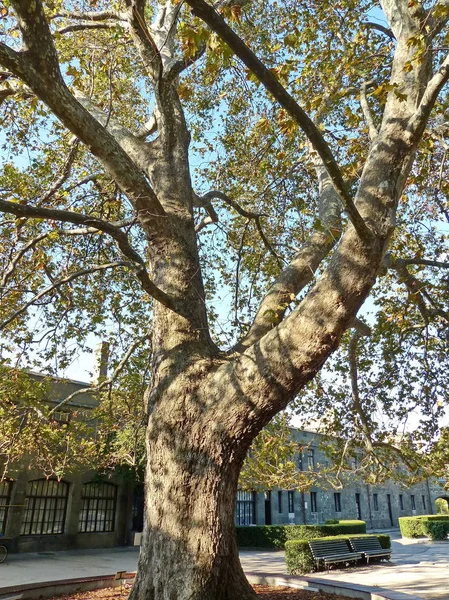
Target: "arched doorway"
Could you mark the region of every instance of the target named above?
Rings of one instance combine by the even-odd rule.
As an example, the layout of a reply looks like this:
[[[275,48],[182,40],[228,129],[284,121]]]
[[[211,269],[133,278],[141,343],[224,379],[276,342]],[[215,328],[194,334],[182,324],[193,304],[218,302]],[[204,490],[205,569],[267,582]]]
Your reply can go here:
[[[449,495],[447,496],[439,496],[439,497],[435,499],[435,510],[436,514],[440,514],[447,515],[449,516]]]

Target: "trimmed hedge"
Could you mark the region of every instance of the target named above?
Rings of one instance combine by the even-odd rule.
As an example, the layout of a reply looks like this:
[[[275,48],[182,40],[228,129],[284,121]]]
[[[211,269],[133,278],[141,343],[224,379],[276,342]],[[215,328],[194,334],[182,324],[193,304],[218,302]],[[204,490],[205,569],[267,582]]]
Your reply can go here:
[[[402,536],[408,538],[427,537],[433,540],[442,540],[446,539],[449,532],[449,515],[419,515],[421,516],[407,517],[400,517],[399,520],[400,531]]]
[[[365,521],[351,520],[341,521],[337,524],[321,525],[281,525],[259,526],[236,526],[237,542],[239,547],[282,548],[288,540],[295,540],[299,539],[306,540],[330,536],[355,534],[357,535],[366,533],[366,525]]]
[[[299,575],[309,573],[318,569],[317,568],[307,540],[302,539],[300,540],[290,540],[285,543],[285,558],[288,573],[292,575]],[[390,549],[391,545],[390,536],[385,534],[376,534],[383,549]],[[321,539],[344,539],[346,540],[355,536],[351,535],[341,535],[339,536],[330,536]],[[356,537],[368,537],[366,534],[362,535],[361,534]]]

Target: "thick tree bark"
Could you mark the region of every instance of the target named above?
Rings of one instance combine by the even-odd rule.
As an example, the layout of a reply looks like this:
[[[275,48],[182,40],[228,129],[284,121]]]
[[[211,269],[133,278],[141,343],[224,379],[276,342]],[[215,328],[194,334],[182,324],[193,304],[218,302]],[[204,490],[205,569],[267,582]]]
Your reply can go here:
[[[207,397],[201,390],[208,385],[205,373],[210,369],[210,361],[199,361],[166,385],[161,380],[157,388],[153,388],[154,402],[147,433],[148,459],[145,486],[145,528],[136,581],[131,594],[131,600],[250,600],[256,596],[244,576],[239,560],[233,520],[238,478],[243,458],[251,437],[237,447],[234,437],[227,429],[219,426],[211,427],[210,413],[213,409],[206,410]],[[159,391],[166,386],[165,392]]]

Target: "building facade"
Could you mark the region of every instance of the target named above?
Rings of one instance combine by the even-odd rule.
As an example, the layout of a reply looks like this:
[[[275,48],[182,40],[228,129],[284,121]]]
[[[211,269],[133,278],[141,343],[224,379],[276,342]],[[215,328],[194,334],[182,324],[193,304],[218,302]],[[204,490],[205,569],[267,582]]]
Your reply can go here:
[[[0,534],[11,539],[11,551],[28,552],[133,545],[143,527],[144,501],[142,485],[116,478],[103,478],[93,471],[67,472],[62,480],[44,477],[41,472],[30,470],[25,463],[22,469],[10,474],[10,478],[0,483]],[[370,486],[356,480],[338,491],[313,487],[307,492],[277,489],[264,492],[238,492],[236,504],[235,521],[236,525],[277,524],[308,524],[323,523],[329,519],[364,519],[369,529],[398,527],[398,516],[435,513],[435,499],[447,496],[440,481],[428,480],[407,490],[394,483],[387,482],[379,486]],[[319,446],[320,438],[316,433],[295,430],[294,434],[305,448],[298,458],[298,470],[314,470],[329,461]],[[48,403],[53,406],[70,395],[90,385],[82,382],[53,378],[49,390]],[[63,421],[71,411],[90,411],[98,404],[95,395],[84,391],[71,401],[69,405],[55,415]],[[30,373],[31,378],[42,379],[42,375]]]
[[[134,484],[115,478],[103,478],[94,471],[72,472],[68,470],[63,479],[47,478],[39,471],[30,469],[25,462],[22,468],[10,473],[10,478],[0,482],[0,534],[11,539],[11,550],[22,552],[47,551],[78,548],[109,547],[132,544],[134,540],[134,531],[142,529],[143,508],[136,507],[138,492]],[[54,426],[69,421],[73,412],[89,413],[97,404],[96,397],[87,391],[76,396],[70,403],[54,413]],[[55,406],[63,399],[74,393],[89,387],[88,383],[64,379],[52,378],[46,401],[51,406]],[[44,379],[41,374],[29,373],[30,378],[38,381]]]
[[[417,485],[405,488],[395,482],[387,481],[378,485],[366,484],[355,477],[341,489],[329,489],[313,486],[306,492],[279,489],[263,492],[238,492],[235,519],[236,525],[305,524],[318,524],[330,519],[360,519],[366,521],[368,529],[384,529],[398,527],[398,517],[436,513],[435,502],[438,498],[448,499],[449,493],[444,490],[444,481],[435,479],[426,479]],[[297,458],[298,470],[311,471],[319,470],[320,465],[328,465],[329,459],[320,446],[320,435],[313,432],[294,430],[294,436],[303,447],[303,451]]]

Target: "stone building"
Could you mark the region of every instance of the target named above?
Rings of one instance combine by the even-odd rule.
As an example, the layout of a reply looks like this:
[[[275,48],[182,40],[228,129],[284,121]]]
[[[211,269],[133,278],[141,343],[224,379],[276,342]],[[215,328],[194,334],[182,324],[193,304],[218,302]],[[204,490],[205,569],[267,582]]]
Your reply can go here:
[[[78,548],[109,547],[133,543],[133,528],[140,531],[142,526],[139,511],[135,506],[136,491],[133,485],[114,478],[102,479],[95,471],[67,472],[61,482],[54,478],[46,479],[40,472],[31,470],[25,465],[23,469],[10,473],[10,478],[0,483],[0,533],[12,539],[11,550],[20,552]],[[76,396],[69,405],[54,413],[55,426],[68,421],[72,411],[90,412],[98,403],[94,395],[85,392]],[[73,393],[88,387],[87,383],[71,380],[52,378],[47,402],[54,406]],[[29,373],[29,377],[37,381],[44,379],[41,374]]]
[[[67,472],[61,482],[54,478],[46,479],[40,472],[29,470],[25,464],[23,469],[10,474],[11,478],[0,483],[0,534],[13,539],[11,550],[22,552],[133,545],[143,527],[143,485],[114,478],[101,478],[95,471]],[[356,480],[342,490],[330,490],[313,487],[307,492],[292,490],[272,490],[264,493],[239,491],[237,496],[235,520],[237,525],[305,523],[321,523],[331,518],[344,519],[360,518],[366,521],[369,528],[388,528],[398,526],[398,516],[435,512],[435,499],[448,496],[438,481],[426,481],[412,488],[404,489],[394,483],[386,483],[380,486],[368,486]],[[305,448],[298,460],[298,469],[315,469],[328,460],[319,447],[320,438],[316,433],[296,430],[295,435]],[[83,382],[53,378],[49,390],[48,403],[54,406],[74,392],[90,386]],[[87,412],[96,406],[97,401],[94,395],[87,391],[75,397],[66,408],[54,414],[55,419],[63,422],[74,410]],[[37,380],[42,379],[43,375],[31,373],[31,377]]]
[[[435,500],[439,498],[449,499],[449,493],[444,490],[444,481],[435,479],[427,479],[417,485],[405,488],[391,481],[387,481],[379,485],[368,485],[355,477],[341,489],[331,489],[313,486],[306,492],[279,489],[263,492],[238,492],[235,519],[236,525],[293,524],[314,524],[323,523],[329,519],[361,519],[366,521],[368,529],[382,529],[398,527],[398,517],[436,513]],[[319,470],[320,466],[328,463],[329,459],[320,446],[321,436],[313,432],[295,430],[293,434],[303,447],[303,451],[297,458],[298,470]]]

